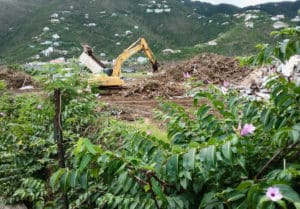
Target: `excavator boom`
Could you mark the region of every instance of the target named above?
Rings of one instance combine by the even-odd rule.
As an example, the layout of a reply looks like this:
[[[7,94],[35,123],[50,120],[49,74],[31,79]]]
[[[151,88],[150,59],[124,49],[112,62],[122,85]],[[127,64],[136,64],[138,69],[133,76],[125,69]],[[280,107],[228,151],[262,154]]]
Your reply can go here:
[[[157,72],[159,66],[153,54],[153,53],[148,44],[144,38],[140,38],[121,53],[116,60],[113,69],[113,76],[121,76],[121,68],[123,63],[129,58],[135,54],[141,51],[144,51],[145,54],[148,58],[152,64],[153,72]]]

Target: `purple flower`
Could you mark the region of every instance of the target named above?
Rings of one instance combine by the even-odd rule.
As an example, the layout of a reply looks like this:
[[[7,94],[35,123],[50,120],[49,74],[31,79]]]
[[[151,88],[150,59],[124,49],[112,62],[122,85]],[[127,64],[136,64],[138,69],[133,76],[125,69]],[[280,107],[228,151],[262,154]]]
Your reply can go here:
[[[250,124],[245,124],[242,129],[240,133],[242,135],[240,136],[245,136],[254,132],[256,128],[255,127],[254,125]]]
[[[184,72],[183,75],[184,78],[190,78],[192,76],[188,73],[190,72]]]
[[[228,88],[230,84],[228,81],[223,81],[223,87]]]
[[[151,135],[152,134],[151,130],[149,130],[145,133],[148,135]]]
[[[275,187],[269,187],[266,193],[266,195],[269,199],[273,201],[277,201],[281,199],[282,199],[283,196],[282,195],[280,191],[279,192],[279,188]]]

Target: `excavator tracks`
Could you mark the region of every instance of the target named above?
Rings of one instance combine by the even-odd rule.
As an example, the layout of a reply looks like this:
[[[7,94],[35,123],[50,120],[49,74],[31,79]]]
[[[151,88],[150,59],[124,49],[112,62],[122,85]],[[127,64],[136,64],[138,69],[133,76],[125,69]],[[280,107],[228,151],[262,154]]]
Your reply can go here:
[[[119,95],[123,92],[121,91],[128,89],[128,87],[124,86],[110,86],[108,87],[98,87],[98,88],[100,91],[100,95],[104,96],[108,96]]]

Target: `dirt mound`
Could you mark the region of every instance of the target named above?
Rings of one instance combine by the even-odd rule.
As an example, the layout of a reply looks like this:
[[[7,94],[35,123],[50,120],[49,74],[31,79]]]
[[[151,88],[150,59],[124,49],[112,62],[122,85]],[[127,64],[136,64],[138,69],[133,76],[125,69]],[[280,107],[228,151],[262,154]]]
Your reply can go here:
[[[167,72],[163,76],[159,75],[162,79],[169,81],[174,81],[178,82],[183,81],[186,79],[183,74],[185,73],[186,77],[191,76],[206,83],[220,84],[224,81],[228,81],[234,83],[241,81],[244,77],[248,75],[251,71],[250,69],[240,67],[239,62],[233,58],[223,56],[210,53],[205,53],[197,56],[181,64],[179,64],[167,69],[163,69]]]
[[[7,88],[10,89],[18,89],[24,86],[32,85],[33,86],[37,86],[37,82],[32,79],[31,76],[23,72],[9,69],[3,67],[1,68],[0,69],[0,80],[2,80],[7,84]]]
[[[142,98],[154,98],[160,96],[166,98],[170,98],[176,96],[181,96],[185,93],[185,89],[183,87],[183,83],[190,76],[205,83],[221,84],[225,81],[235,84],[243,80],[251,71],[250,69],[246,68],[241,68],[238,61],[233,58],[223,56],[210,53],[205,53],[197,56],[187,61],[174,65],[163,68],[161,73],[158,74],[144,80],[132,86],[123,94],[127,97],[134,97],[139,96]]]
[[[150,79],[141,82],[132,86],[130,89],[125,92],[124,96],[127,97],[134,97],[139,96],[144,99],[146,98],[150,98],[161,97],[168,98],[176,96],[184,95],[184,91],[181,86],[174,82],[167,82],[167,83],[162,80]]]

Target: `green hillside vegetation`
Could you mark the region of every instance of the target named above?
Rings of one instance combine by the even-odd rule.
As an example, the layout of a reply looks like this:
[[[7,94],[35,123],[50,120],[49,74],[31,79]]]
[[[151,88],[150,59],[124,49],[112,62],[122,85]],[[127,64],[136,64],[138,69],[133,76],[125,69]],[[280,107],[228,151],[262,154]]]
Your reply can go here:
[[[261,6],[263,18],[259,21],[255,20],[255,25],[253,29],[244,28],[244,18],[235,18],[234,14],[257,8],[240,8],[226,4],[216,5],[199,2],[189,2],[183,3],[178,0],[170,0],[165,3],[161,0],[154,4],[146,0],[109,0],[97,1],[69,0],[65,1],[59,0],[46,1],[41,0],[19,1],[21,0],[7,1],[1,0],[0,4],[5,6],[0,8],[0,16],[4,21],[0,21],[0,63],[21,63],[33,61],[32,56],[40,55],[41,62],[63,56],[69,58],[79,56],[82,50],[80,44],[89,44],[95,50],[96,56],[103,52],[107,55],[106,59],[113,59],[133,42],[142,36],[146,38],[155,54],[163,58],[160,51],[166,48],[182,49],[182,53],[165,57],[184,58],[202,51],[209,51],[216,52],[226,55],[245,55],[253,52],[255,43],[265,41],[265,34],[272,30],[271,14],[267,12],[272,8],[272,14],[285,14],[292,17],[296,15],[296,9],[300,8],[299,1],[295,2],[279,3],[290,9],[280,9],[273,4],[268,4]],[[41,44],[46,41],[58,42],[59,46],[54,46],[55,49],[67,51],[67,56],[60,53],[53,53],[46,58],[40,53],[52,45]],[[168,8],[172,11],[155,14],[154,10],[158,8],[159,3],[161,8]],[[60,23],[52,24],[50,15],[57,13]],[[221,42],[216,46],[205,46],[207,42],[217,39]],[[56,33],[61,37],[55,40],[51,37]],[[43,27],[49,27],[49,31],[43,33]],[[90,23],[95,23],[95,26],[86,26]],[[286,18],[285,22],[289,22],[290,18]],[[194,48],[195,44],[202,47]],[[244,38],[239,38],[242,33]],[[149,8],[152,12],[148,13]]]
[[[258,40],[264,43],[274,43],[276,40],[274,36],[271,40],[269,36],[272,29],[270,26],[274,23],[266,18],[266,13],[260,19],[256,20],[254,24],[254,28],[246,28],[244,22],[240,22],[236,24],[230,28],[224,33],[220,33],[216,39],[217,45],[215,46],[211,46],[205,43],[200,43],[195,45],[191,47],[185,47],[181,49],[181,53],[168,55],[162,55],[164,60],[165,59],[169,60],[174,59],[185,59],[195,55],[199,53],[206,52],[210,52],[230,56],[234,56],[247,55],[252,54],[256,52],[255,46]]]

